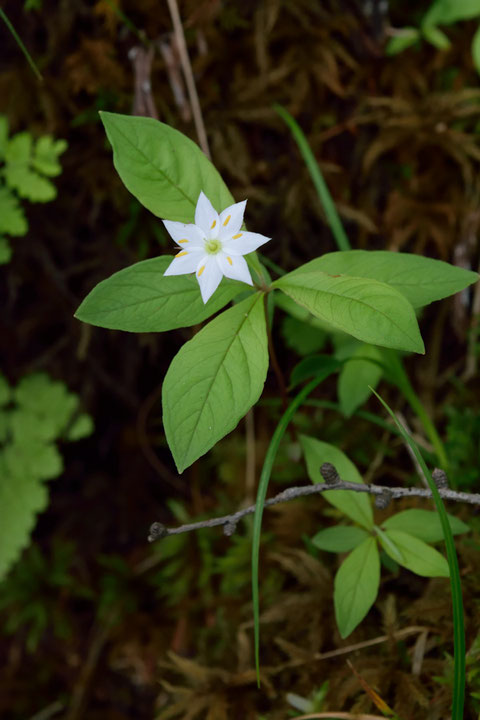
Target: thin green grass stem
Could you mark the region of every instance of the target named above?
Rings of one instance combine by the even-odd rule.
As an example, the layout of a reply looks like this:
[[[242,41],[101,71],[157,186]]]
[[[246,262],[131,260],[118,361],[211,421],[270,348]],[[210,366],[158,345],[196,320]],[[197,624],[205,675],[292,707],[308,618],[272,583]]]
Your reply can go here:
[[[447,455],[442,441],[432,421],[420,399],[411,384],[402,362],[400,355],[394,351],[389,352],[389,368],[392,373],[391,379],[398,387],[423,425],[424,430],[434,449],[437,456],[438,463],[443,470],[448,473],[449,463]]]
[[[281,441],[289,423],[304,400],[326,377],[320,376],[308,383],[298,394],[286,409],[274,432],[267,451],[261,472],[257,494],[253,525],[252,552],[252,592],[254,623],[255,660],[258,686],[260,686],[260,664],[259,660],[260,634],[259,589],[259,556],[262,520],[265,500],[272,469]]]
[[[398,430],[396,426],[387,422],[373,413],[362,410],[356,410],[351,417],[357,417],[372,423],[383,429],[388,431],[394,435],[402,437],[402,433]],[[308,399],[302,404],[306,407],[314,407],[322,409],[331,410],[342,413],[339,403],[327,400],[313,399]],[[270,398],[259,401],[258,405],[268,407],[276,407],[280,406],[282,402],[280,398]],[[424,455],[433,462],[436,458],[435,452],[422,448]]]
[[[305,135],[296,121],[284,107],[278,104],[274,104],[273,108],[280,116],[288,126],[297,144],[312,179],[330,227],[339,250],[344,251],[351,249],[350,243],[345,232],[341,221],[327,185]]]
[[[33,59],[19,36],[11,22],[1,7],[0,8],[0,18],[2,18],[10,32],[14,38],[17,44],[24,55],[32,70],[36,76],[39,81],[43,81],[43,77]]]
[[[454,635],[454,670],[452,708],[451,720],[463,720],[463,716],[465,689],[465,632],[461,582],[458,561],[452,532],[448,520],[445,508],[437,487],[419,450],[417,445],[403,427],[387,404],[374,389],[370,388],[396,423],[405,441],[413,451],[431,491],[436,508],[438,512],[444,536],[450,573],[450,581],[452,600]]]
[[[147,40],[145,33],[139,30],[135,25],[115,3],[110,0],[106,0],[108,4],[117,16],[123,23],[145,46],[149,47],[151,43]]]

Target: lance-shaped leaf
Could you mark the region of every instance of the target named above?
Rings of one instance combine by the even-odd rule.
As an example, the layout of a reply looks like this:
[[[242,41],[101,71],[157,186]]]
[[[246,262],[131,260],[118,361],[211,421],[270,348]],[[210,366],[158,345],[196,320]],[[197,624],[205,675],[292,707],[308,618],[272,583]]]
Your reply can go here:
[[[351,250],[328,253],[302,266],[292,273],[296,275],[318,271],[334,274],[347,274],[351,276],[375,279],[388,284],[403,294],[414,308],[421,307],[461,291],[480,278],[477,273],[437,260],[413,254],[382,251]]]
[[[383,358],[381,351],[373,345],[361,344],[353,353],[350,358],[341,369],[338,381],[338,396],[342,412],[348,417],[352,415],[358,407],[364,403],[371,393],[369,386],[376,387],[383,373],[381,365]]]
[[[309,478],[314,483],[325,483],[320,471],[322,464],[327,462],[333,464],[342,480],[349,482],[362,483],[362,479],[356,467],[342,451],[335,446],[305,435],[301,435],[300,440],[305,456]],[[373,527],[373,515],[370,500],[367,494],[352,491],[338,490],[323,492],[323,497],[338,509],[360,525],[369,530]]]
[[[171,363],[163,384],[163,419],[167,440],[179,472],[183,470],[214,446],[216,442],[236,427],[239,421],[258,399],[264,386],[268,365],[268,349],[263,298],[263,294],[256,294],[226,311],[212,321],[182,347]]]
[[[129,266],[96,285],[79,307],[75,315],[78,319],[96,326],[133,332],[156,332],[191,326],[201,322],[222,308],[247,286],[242,283],[224,278],[218,289],[207,304],[203,303],[195,275],[164,276],[164,272],[172,260],[172,256],[161,256]]]
[[[380,560],[376,540],[372,536],[359,545],[343,562],[336,574],[334,584],[334,601],[336,620],[342,638],[347,637],[363,619],[373,604],[377,596],[380,578]]]
[[[428,543],[441,541],[444,537],[439,515],[436,511],[431,511],[420,509],[412,508],[396,513],[382,523],[382,527],[386,530],[400,530]],[[453,534],[459,534],[471,531],[469,526],[458,518],[447,513],[448,521]]]
[[[100,112],[101,118],[114,152],[114,165],[127,189],[146,207],[160,218],[183,222],[192,222],[197,201],[202,189],[218,212],[235,202],[217,170],[195,143],[180,132],[152,118],[130,116],[105,112]]]
[[[312,272],[303,272],[295,271],[275,281],[274,285],[316,316],[331,325],[367,343],[409,351],[424,353],[424,346],[412,306],[397,290],[386,284],[372,279],[345,275],[331,275],[317,270]]]
[[[379,533],[379,539],[385,552],[392,557],[395,561],[416,574],[427,577],[449,577],[449,569],[447,559],[435,549],[421,540],[405,532],[398,530],[390,529],[385,531],[387,538],[397,547],[402,557],[401,561],[396,553],[393,553],[390,545]]]
[[[354,526],[337,525],[337,526],[324,529],[319,531],[311,540],[312,544],[320,550],[337,553],[344,553],[352,550],[369,537],[369,534],[361,528]]]

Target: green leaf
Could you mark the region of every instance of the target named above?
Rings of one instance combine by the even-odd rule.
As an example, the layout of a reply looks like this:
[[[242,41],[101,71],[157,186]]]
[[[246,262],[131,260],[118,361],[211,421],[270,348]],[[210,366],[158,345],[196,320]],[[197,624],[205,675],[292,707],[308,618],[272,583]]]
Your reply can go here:
[[[443,538],[443,532],[439,516],[437,512],[418,509],[409,509],[395,514],[386,520],[381,526],[386,530],[400,530],[414,536],[427,543],[440,542]],[[459,534],[471,531],[470,527],[454,516],[447,514],[448,521],[453,534]]]
[[[385,530],[385,535],[390,539],[399,550],[402,556],[402,561],[397,555],[392,553],[390,545],[384,541],[380,534],[379,539],[385,552],[397,562],[409,570],[419,575],[427,577],[449,577],[449,570],[447,560],[436,550],[421,540],[405,532],[398,530]]]
[[[75,317],[82,321],[96,326],[133,332],[158,332],[198,324],[222,308],[247,286],[243,283],[223,278],[219,287],[207,304],[203,303],[195,275],[166,276],[162,275],[172,260],[172,256],[162,256],[137,263],[118,272],[94,287],[75,313]]]
[[[45,439],[52,439],[59,436],[65,428],[78,405],[78,397],[68,391],[65,385],[61,382],[51,380],[49,376],[43,373],[36,373],[24,377],[17,386],[14,392],[15,398],[21,410],[26,411],[37,416],[38,420],[43,424],[46,435]]]
[[[7,117],[4,115],[0,115],[0,160],[4,160],[8,140],[9,126]]]
[[[17,407],[10,412],[10,426],[14,442],[16,442],[20,445],[32,442],[49,442],[55,440],[59,434],[56,423],[54,418],[48,414],[42,415],[20,407]]]
[[[66,435],[66,439],[70,441],[77,441],[86,437],[92,434],[94,430],[94,422],[90,415],[82,412],[75,420],[69,429]]]
[[[26,132],[16,134],[8,143],[5,155],[6,166],[4,172],[7,185],[12,189],[16,190],[20,196],[35,202],[46,202],[55,198],[57,193],[55,186],[30,168],[33,142],[32,136]]]
[[[0,411],[0,443],[4,443],[7,439],[9,433],[10,421],[10,412]]]
[[[404,295],[414,308],[418,308],[461,291],[479,279],[477,273],[437,260],[413,254],[379,251],[352,250],[344,252],[335,252],[324,255],[306,264],[294,271],[295,275],[319,270],[323,272],[375,279],[388,284]]]
[[[420,34],[417,28],[411,27],[405,27],[395,31],[395,35],[389,40],[385,48],[385,52],[387,56],[393,56],[399,54],[413,45],[419,40]]]
[[[18,558],[21,552],[29,543],[30,535],[36,520],[36,514],[44,510],[48,503],[48,491],[43,483],[29,476],[23,475],[16,477],[11,476],[6,469],[3,457],[0,455],[0,580],[4,578],[9,569]]]
[[[311,272],[301,272],[297,270],[275,281],[274,285],[316,316],[337,328],[365,342],[393,348],[423,353],[424,347],[414,312],[410,304],[398,291],[386,284],[371,279],[346,275],[333,276],[318,270]]]
[[[192,223],[197,202],[201,189],[218,212],[235,202],[218,172],[196,144],[180,132],[154,119],[101,112],[101,118],[114,152],[114,165],[127,189],[146,207],[157,216],[166,219]]]
[[[63,460],[55,445],[28,438],[21,442],[17,441],[6,446],[3,451],[3,456],[8,475],[16,480],[27,478],[46,480],[52,479],[59,476],[63,471]]]
[[[300,435],[300,440],[305,456],[309,478],[314,483],[325,483],[320,471],[321,465],[326,462],[333,464],[342,480],[349,482],[354,482],[362,484],[362,479],[356,468],[346,455],[335,446],[305,435]],[[373,528],[373,514],[368,494],[351,491],[337,490],[339,491],[327,491],[322,494],[325,499],[350,518],[368,530]]]
[[[305,380],[313,377],[325,379],[331,374],[335,372],[341,367],[341,363],[334,357],[327,355],[312,355],[301,360],[294,368],[291,375],[291,384],[293,388]]]
[[[31,158],[33,139],[30,133],[26,132],[16,133],[8,142],[5,153],[5,160],[7,164],[28,164]]]
[[[66,149],[68,145],[65,140],[54,140],[51,135],[41,136],[36,142],[32,163],[33,168],[42,174],[51,177],[61,174],[62,168],[59,162],[58,158]]]
[[[336,574],[334,584],[334,600],[336,621],[342,638],[347,637],[365,617],[377,597],[380,579],[380,560],[376,540],[371,536],[355,549],[343,562]]]
[[[479,0],[435,0],[430,6],[422,21],[422,24],[432,25],[433,24],[442,24],[447,25],[452,24],[460,20],[465,20],[473,18],[480,15],[480,4]]]
[[[338,526],[325,529],[318,532],[310,541],[319,549],[330,552],[342,553],[351,551],[368,538],[369,534],[361,528],[353,526]]]
[[[0,373],[0,407],[4,407],[10,402],[11,394],[11,389],[8,382],[3,374]]]
[[[476,31],[472,40],[472,47],[471,45],[473,63],[478,74],[480,74],[480,25]]]
[[[9,187],[16,190],[20,196],[33,202],[47,202],[53,200],[57,194],[56,188],[51,182],[32,171],[27,167],[8,165],[5,169],[5,176]]]
[[[446,50],[451,47],[451,43],[449,39],[446,34],[437,27],[432,25],[426,24],[422,24],[421,29],[423,37],[435,47],[440,50]]]
[[[16,196],[5,186],[0,186],[0,234],[7,234],[13,236],[21,236],[25,235],[28,229],[28,224],[23,210]]]
[[[379,349],[371,345],[363,344],[358,347],[350,358],[343,366],[340,372],[338,383],[338,394],[341,410],[348,418],[360,407],[371,394],[369,386],[376,387],[382,375],[383,371],[380,364],[384,357]]]
[[[12,254],[12,249],[9,242],[7,238],[0,236],[0,265],[10,262]],[[1,209],[0,212],[1,214]]]
[[[284,317],[281,327],[281,332],[285,342],[286,346],[293,350],[300,355],[308,355],[321,349],[326,343],[327,336],[324,330],[314,327],[310,323],[304,322],[292,317]]]
[[[179,472],[183,470],[214,446],[216,442],[236,427],[239,421],[258,399],[262,391],[268,367],[268,354],[263,295],[258,293],[226,311],[212,321],[182,347],[172,362],[163,382],[163,404],[165,433]]]

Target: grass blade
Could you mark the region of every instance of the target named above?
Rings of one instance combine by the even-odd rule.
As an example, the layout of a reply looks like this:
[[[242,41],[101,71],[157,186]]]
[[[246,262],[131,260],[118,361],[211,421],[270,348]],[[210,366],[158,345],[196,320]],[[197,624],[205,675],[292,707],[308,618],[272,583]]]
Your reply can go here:
[[[442,527],[450,572],[450,581],[452,600],[454,632],[454,674],[452,708],[451,720],[462,720],[463,716],[465,689],[465,639],[464,618],[461,583],[457,556],[453,536],[443,502],[436,485],[416,444],[398,420],[393,412],[387,404],[374,389],[370,388],[388,412],[398,427],[404,440],[413,452],[429,485]]]
[[[260,685],[259,662],[260,632],[259,617],[259,555],[263,510],[270,477],[273,465],[281,440],[290,421],[304,400],[333,370],[329,369],[307,384],[298,394],[286,409],[276,428],[269,445],[261,472],[257,494],[253,526],[252,551],[252,592],[254,624],[255,658],[257,677],[257,684]]]
[[[43,81],[43,78],[38,68],[33,59],[26,48],[11,22],[1,7],[0,8],[0,18],[2,18],[10,32],[14,38],[28,62],[31,68],[38,79],[38,80]]]
[[[302,130],[296,121],[285,108],[275,103],[274,108],[290,129],[310,174],[334,237],[339,250],[345,251],[352,249],[326,183],[306,137]]]

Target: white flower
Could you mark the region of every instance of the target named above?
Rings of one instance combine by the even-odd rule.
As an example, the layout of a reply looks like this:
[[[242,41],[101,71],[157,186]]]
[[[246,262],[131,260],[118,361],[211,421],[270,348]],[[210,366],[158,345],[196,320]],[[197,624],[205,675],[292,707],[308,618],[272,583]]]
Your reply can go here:
[[[195,223],[192,224],[163,220],[165,227],[173,239],[179,246],[180,250],[163,275],[179,275],[195,272],[203,300],[205,304],[217,288],[223,276],[253,285],[249,269],[243,256],[254,251],[270,239],[260,234],[241,230],[246,203],[246,200],[232,205],[218,214],[204,193],[200,192],[195,212]]]

